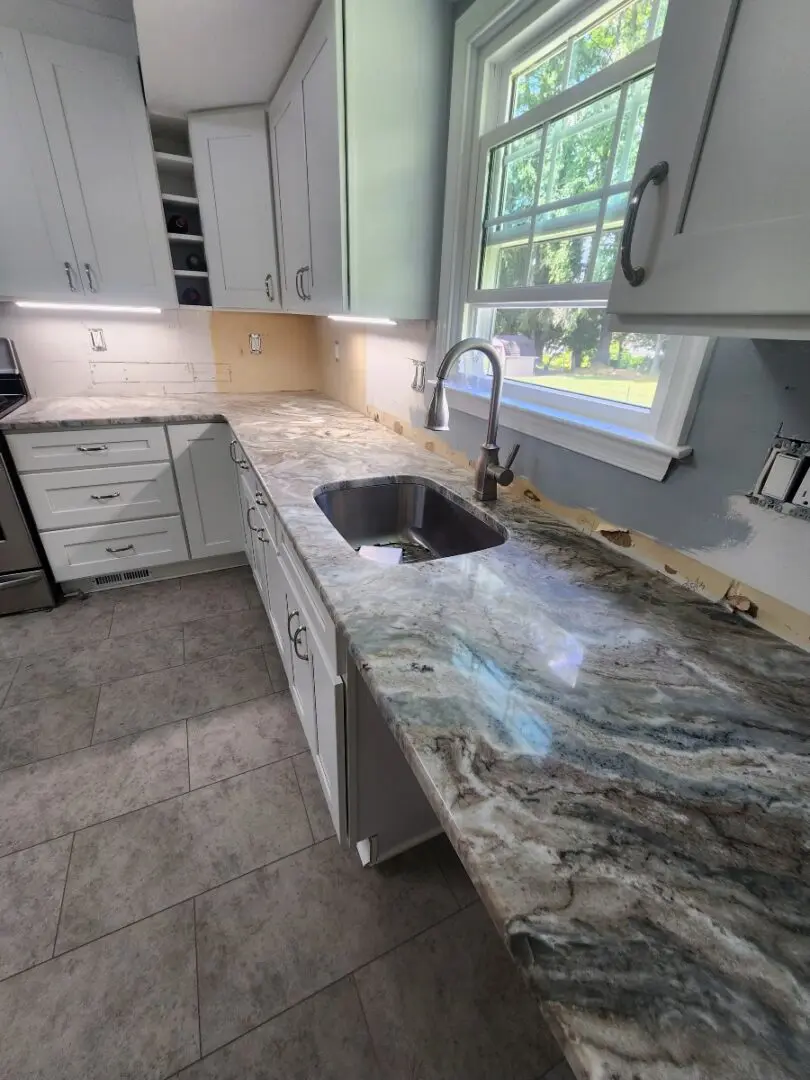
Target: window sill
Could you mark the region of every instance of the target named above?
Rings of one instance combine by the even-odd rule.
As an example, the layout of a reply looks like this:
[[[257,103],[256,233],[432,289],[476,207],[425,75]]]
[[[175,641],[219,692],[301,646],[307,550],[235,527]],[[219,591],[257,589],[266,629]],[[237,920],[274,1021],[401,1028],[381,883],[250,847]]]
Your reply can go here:
[[[672,460],[682,460],[692,454],[691,447],[683,445],[668,445],[649,435],[613,424],[542,406],[510,401],[506,389],[501,406],[500,422],[502,426],[658,481],[664,480]],[[489,396],[447,385],[448,400],[451,407],[485,420],[488,416]]]

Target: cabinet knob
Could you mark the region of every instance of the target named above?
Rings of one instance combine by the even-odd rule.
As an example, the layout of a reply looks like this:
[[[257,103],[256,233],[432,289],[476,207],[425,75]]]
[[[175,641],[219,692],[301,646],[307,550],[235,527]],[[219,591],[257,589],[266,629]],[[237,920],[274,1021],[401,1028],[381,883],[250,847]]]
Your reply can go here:
[[[633,237],[641,201],[648,186],[651,182],[656,186],[660,186],[667,177],[669,170],[668,162],[662,161],[653,166],[642,178],[635,189],[629,203],[622,234],[620,252],[621,269],[626,279],[633,288],[641,285],[645,279],[646,273],[644,267],[635,267],[632,262],[631,251]]]

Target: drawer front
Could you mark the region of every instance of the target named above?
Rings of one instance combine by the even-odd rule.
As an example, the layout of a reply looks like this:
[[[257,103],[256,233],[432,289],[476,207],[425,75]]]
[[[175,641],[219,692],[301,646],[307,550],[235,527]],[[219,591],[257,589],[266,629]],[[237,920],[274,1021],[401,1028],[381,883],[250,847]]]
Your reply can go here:
[[[189,556],[180,515],[155,519],[100,525],[44,533],[41,538],[56,581],[65,581],[119,571],[167,564],[188,560]]]
[[[25,474],[23,485],[39,530],[48,530],[119,521],[177,514],[179,510],[171,465],[168,461],[149,464]]]
[[[170,455],[164,427],[145,426],[95,428],[48,431],[8,435],[7,439],[18,471],[25,472],[69,468],[83,468],[112,464],[131,464],[170,460]]]

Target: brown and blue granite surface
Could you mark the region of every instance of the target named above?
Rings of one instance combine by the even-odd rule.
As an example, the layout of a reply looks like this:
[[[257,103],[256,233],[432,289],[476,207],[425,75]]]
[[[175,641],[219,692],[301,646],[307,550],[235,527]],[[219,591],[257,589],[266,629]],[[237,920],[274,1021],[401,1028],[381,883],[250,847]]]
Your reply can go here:
[[[385,717],[581,1077],[600,1080],[807,1080],[810,1064],[810,657],[672,584],[515,497],[502,498],[492,512],[509,531],[508,543],[485,552],[417,565],[381,568],[356,556],[315,506],[312,491],[324,483],[375,476],[424,475],[471,500],[471,476],[317,394],[36,400],[1,422],[6,431],[77,425],[224,419],[231,424],[340,627]]]

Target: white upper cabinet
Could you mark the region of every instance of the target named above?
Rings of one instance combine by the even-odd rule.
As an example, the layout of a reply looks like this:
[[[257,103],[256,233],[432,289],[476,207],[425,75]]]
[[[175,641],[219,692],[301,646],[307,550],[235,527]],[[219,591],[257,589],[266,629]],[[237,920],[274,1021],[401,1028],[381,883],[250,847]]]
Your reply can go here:
[[[193,114],[190,118],[191,147],[203,225],[213,306],[219,308],[281,311],[281,291],[278,275],[266,111],[263,107],[254,108]]]
[[[810,83],[806,44],[810,37],[810,5],[804,0],[678,0],[669,4],[635,175],[638,185],[660,161],[668,165],[668,174],[659,184],[649,183],[641,199],[627,267],[617,267],[608,307],[627,323],[715,330],[722,333],[792,333],[810,337],[810,205],[806,191],[810,165],[810,113],[806,107]],[[644,271],[631,285],[631,266]]]
[[[105,302],[172,304],[175,295],[148,122],[142,95],[137,63],[134,59],[26,33],[25,46],[78,265],[80,284],[87,298]]]
[[[444,0],[374,0],[324,0],[269,108],[284,308],[319,314],[346,312],[361,316],[427,319],[435,317],[447,126],[447,98],[450,68],[451,6]]]
[[[307,311],[306,293],[302,290],[302,278],[311,272],[312,256],[310,236],[310,215],[302,86],[296,85],[289,97],[271,121],[271,142],[273,154],[277,218],[279,235],[280,276],[284,309],[288,311]]]
[[[4,150],[0,154],[0,256],[0,296],[69,300],[71,296],[70,280],[77,280],[76,259],[40,113],[21,33],[0,27],[0,141]]]

